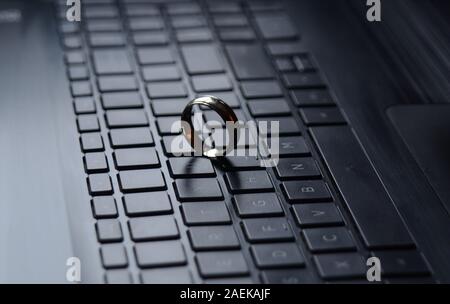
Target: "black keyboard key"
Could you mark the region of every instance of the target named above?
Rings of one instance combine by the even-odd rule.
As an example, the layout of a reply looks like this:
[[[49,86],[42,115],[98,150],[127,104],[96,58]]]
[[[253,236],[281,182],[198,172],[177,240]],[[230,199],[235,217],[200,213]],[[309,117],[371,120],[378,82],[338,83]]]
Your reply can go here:
[[[239,80],[260,79],[268,78],[272,78],[274,75],[271,66],[270,66],[262,48],[258,45],[246,44],[231,44],[226,46],[226,51],[230,59],[231,64],[236,76]]]
[[[119,184],[122,192],[126,193],[133,192],[139,192],[159,190],[166,190],[166,185],[165,180],[162,172],[158,169],[146,169],[144,170],[135,170],[121,171],[118,175]]]
[[[296,41],[294,42],[274,42],[268,43],[268,49],[270,54],[274,56],[284,56],[295,55],[299,54],[306,53],[306,49],[305,48],[300,42]]]
[[[175,99],[153,100],[151,104],[155,116],[174,115],[181,115],[182,112],[186,105],[189,101],[188,99],[181,98],[179,99]],[[180,119],[179,117],[176,118]]]
[[[181,205],[181,210],[184,217],[185,223],[188,225],[211,225],[226,224],[231,223],[231,219],[227,208],[224,202],[197,202],[195,203],[185,203]]]
[[[248,21],[245,15],[241,14],[216,14],[218,15],[213,15],[213,21],[215,25],[216,26],[221,28],[223,27],[227,28],[232,27],[237,27],[237,29],[242,29],[242,28],[247,26],[248,25]]]
[[[120,22],[118,21],[120,20],[112,19],[88,19],[86,23],[86,27],[87,31],[92,32],[114,32],[121,31],[122,27]]]
[[[328,254],[316,255],[313,259],[319,271],[320,276],[324,279],[334,280],[335,279],[343,279],[365,277],[367,269],[364,259],[359,254],[355,253],[343,253],[341,254]]]
[[[91,33],[89,36],[89,42],[92,47],[117,47],[124,46],[126,41],[124,36],[122,33],[118,32],[109,32],[107,33]]]
[[[232,86],[231,82],[228,77],[224,74],[218,74],[216,75],[205,75],[195,76],[191,77],[192,84],[195,92],[201,93],[208,92],[223,91],[227,91],[232,90]]]
[[[277,268],[290,267],[301,267],[305,265],[305,260],[303,254],[295,243],[283,243],[279,244],[266,244],[252,245],[250,250],[254,260],[258,268],[263,269]]]
[[[174,136],[164,136],[162,142],[164,151],[167,156],[174,156],[178,157],[183,156],[190,156],[194,155],[194,152],[192,148],[186,138],[182,135],[178,135]]]
[[[113,154],[116,167],[119,170],[136,169],[151,168],[160,167],[160,163],[158,155],[155,148],[132,148],[130,149],[117,149]]]
[[[140,64],[157,64],[170,63],[174,62],[174,57],[169,47],[165,46],[152,47],[140,48],[137,51],[138,60]]]
[[[233,92],[214,92],[214,96],[215,96],[221,99],[227,103],[230,107],[235,108],[239,108],[241,103],[240,102],[237,95]]]
[[[179,157],[177,158],[170,158],[168,161],[168,165],[171,176],[175,178],[186,177],[211,177],[215,176],[215,171],[210,160],[205,158],[183,157]]]
[[[108,284],[132,284],[133,280],[131,275],[129,271],[124,269],[118,269],[116,270],[110,270],[106,272],[105,277],[105,282]]]
[[[72,50],[73,51],[69,51],[65,52],[65,62],[70,65],[75,64],[81,64],[85,63],[85,56],[83,52],[82,51]]]
[[[241,89],[243,96],[250,99],[253,98],[260,98],[277,97],[281,97],[283,94],[280,86],[277,81],[267,80],[262,80],[258,81],[246,81],[241,83]]]
[[[173,16],[171,17],[171,21],[173,28],[177,29],[186,28],[191,28],[202,27],[206,25],[206,21],[204,17],[200,15],[181,15],[179,16]]]
[[[88,6],[84,12],[84,17],[89,18],[87,19],[100,18],[113,18],[118,17],[119,13],[117,8],[115,6],[107,4],[95,5],[96,4]]]
[[[209,2],[208,4],[208,8],[211,13],[238,13],[242,11],[242,8],[241,8],[239,3],[231,2]]]
[[[80,137],[81,147],[83,152],[91,152],[102,151],[104,150],[104,146],[102,137],[101,137],[100,133],[82,133]]]
[[[92,95],[92,87],[89,81],[73,81],[75,82],[71,82],[71,92],[73,97],[90,96]]]
[[[144,3],[128,3],[125,7],[125,12],[127,16],[156,16],[160,15],[159,9],[156,5]]]
[[[321,177],[320,171],[316,162],[313,158],[284,158],[280,159],[275,169],[276,174],[281,180],[298,179],[306,179],[317,178]]]
[[[207,42],[212,40],[212,35],[211,31],[207,28],[192,28],[188,29],[179,29],[176,31],[176,35],[177,41],[181,43],[202,42]]]
[[[231,193],[242,193],[268,191],[273,190],[273,185],[271,181],[269,176],[266,171],[239,171],[237,172],[227,172],[225,176],[226,181],[229,189]]]
[[[180,134],[182,130],[181,129],[181,118],[176,116],[171,116],[173,117],[158,117],[156,120],[156,124],[158,129],[158,133],[161,135],[173,135]]]
[[[152,269],[142,271],[141,276],[141,280],[143,284],[193,284],[192,276],[188,268],[184,267],[172,267],[168,268]]]
[[[136,32],[132,34],[134,44],[139,46],[148,45],[165,45],[169,43],[168,37],[165,32],[155,31],[144,31],[142,32]]]
[[[152,215],[165,214],[173,213],[170,198],[165,191],[153,191],[155,192],[135,193],[131,194],[127,194],[123,196],[123,201],[125,209],[126,214],[131,217],[138,216]]]
[[[305,156],[310,154],[310,151],[303,137],[301,136],[290,137],[288,136],[283,136],[278,138],[279,144],[276,148],[278,148],[278,152],[277,150],[272,148],[270,140],[268,145],[270,152],[274,155],[278,155],[282,157]]]
[[[201,276],[205,278],[221,277],[236,276],[243,276],[249,274],[249,269],[245,259],[243,255],[240,251],[226,251],[222,252],[211,252],[197,253],[196,260]]]
[[[324,107],[320,108],[309,108],[301,109],[300,114],[302,118],[306,125],[310,126],[325,125],[329,125],[344,124],[346,123],[345,119],[340,111],[337,107]]]
[[[128,266],[128,260],[125,248],[122,244],[105,244],[100,249],[103,268],[107,269],[120,268],[124,268]]]
[[[107,218],[115,218],[119,215],[118,214],[116,203],[114,197],[110,196],[97,196],[92,199],[91,203],[94,217],[98,219]]]
[[[106,155],[102,152],[93,152],[91,153],[86,153],[83,158],[84,160],[85,169],[86,173],[97,173],[108,172],[109,170],[108,164],[106,159]]]
[[[100,75],[107,74],[128,74],[133,72],[133,71],[126,49],[99,49],[93,51],[93,56],[94,66],[96,73]]]
[[[167,11],[169,15],[179,15],[196,14],[200,14],[201,10],[200,6],[196,3],[173,3],[167,5]]]
[[[320,88],[325,86],[324,82],[318,74],[314,72],[310,72],[308,73],[288,73],[283,75],[283,79],[285,84],[288,88]]]
[[[284,213],[277,195],[274,193],[266,193],[262,194],[243,194],[235,195],[233,199],[234,204],[236,209],[239,216],[243,218],[252,217],[259,217],[276,216],[283,215]]]
[[[243,220],[242,225],[243,230],[249,242],[253,243],[264,242],[268,242],[289,241],[294,239],[294,235],[292,230],[286,219],[282,218],[265,218],[263,219],[249,219]]]
[[[307,244],[309,249],[313,252],[326,252],[345,251],[349,251],[356,250],[356,245],[354,240],[352,236],[348,230],[344,227],[335,227],[331,228],[320,228],[304,229],[302,232]]]
[[[181,46],[181,50],[186,66],[187,70],[189,74],[201,74],[223,72],[224,70],[222,61],[220,57],[216,48],[211,44],[198,44],[194,45],[185,45]]]
[[[159,65],[147,66],[142,68],[142,73],[144,80],[149,82],[160,81],[178,80],[182,78],[179,71],[176,65],[174,64],[161,64],[163,65]]]
[[[283,9],[282,4],[277,1],[252,1],[248,3],[249,5],[249,9],[253,12],[264,12],[275,11]]]
[[[362,235],[366,245],[370,248],[413,246],[414,242],[381,183],[350,128],[343,126],[337,127],[320,127],[312,128],[312,135],[343,197],[346,204]]]
[[[142,110],[108,110],[105,115],[106,121],[109,128],[137,127],[144,126],[148,126],[148,119],[146,113]]]
[[[100,131],[100,127],[97,115],[93,114],[82,114],[84,115],[79,115],[77,118],[77,122],[78,130],[80,133],[87,132],[93,132]]]
[[[240,244],[235,231],[232,226],[208,226],[206,227],[193,227],[189,229],[188,233],[191,243],[193,250],[215,250],[236,249],[240,248]]]
[[[389,277],[394,276],[426,275],[430,274],[430,270],[421,254],[419,252],[410,250],[411,251],[386,251],[376,252],[372,255],[380,259],[381,265],[382,275]]]
[[[74,109],[76,114],[91,114],[96,112],[96,108],[95,103],[92,97],[80,97],[74,99]]]
[[[303,55],[298,55],[293,57],[293,62],[297,71],[303,72],[307,72],[314,71],[315,69],[315,65],[313,62],[312,58],[306,54],[301,54]]]
[[[221,188],[219,184],[215,178],[199,178],[195,179],[179,179],[174,182],[175,189],[178,200],[182,201],[197,201],[222,200],[223,196]]]
[[[136,259],[138,264],[140,268],[161,267],[183,265],[187,262],[184,248],[180,241],[172,240],[174,241],[156,241],[144,243],[140,243],[135,245],[135,251]]]
[[[261,167],[261,165],[260,160],[259,160],[254,156],[227,156],[226,158],[221,161],[216,162],[223,170],[228,171],[252,170],[264,170],[264,167]]]
[[[281,270],[268,270],[262,272],[262,281],[266,284],[308,284],[317,283],[314,278],[310,270],[308,269],[285,269]]]
[[[277,39],[289,39],[296,38],[297,34],[296,30],[290,21],[288,16],[283,13],[261,13],[256,15],[255,18],[256,23],[264,39],[270,40]]]
[[[327,184],[322,181],[288,181],[282,183],[282,187],[289,202],[294,203],[303,203],[321,201],[326,201],[333,200]]]
[[[138,85],[134,76],[125,75],[123,76],[113,75],[115,76],[100,76],[97,78],[99,90],[103,93],[107,92],[128,91],[134,91],[138,89]]]
[[[160,98],[170,98],[187,97],[187,91],[185,86],[182,82],[174,81],[169,82],[160,82],[150,83],[146,85],[148,97],[152,99],[155,98],[155,99]]]
[[[302,227],[334,226],[344,225],[344,222],[342,216],[336,205],[333,203],[317,203],[313,204],[297,204],[292,207],[293,212],[298,224]]]
[[[253,117],[276,116],[286,116],[291,114],[292,112],[287,102],[281,98],[276,99],[252,100],[247,103],[249,108],[250,112]]]
[[[162,19],[158,16],[154,16],[150,18],[146,17],[133,17],[129,18],[129,27],[131,31],[153,30],[159,30],[163,29],[164,25]]]
[[[179,232],[178,227],[176,221],[173,216],[169,215],[164,215],[162,216],[140,217],[130,219],[128,222],[132,240],[136,242],[146,241],[163,240],[174,239],[179,238]]]
[[[120,223],[117,219],[101,219],[96,222],[96,227],[97,237],[99,242],[102,243],[121,242],[123,239],[122,229]]]
[[[113,188],[110,177],[107,173],[100,173],[96,174],[92,174],[88,176],[87,181],[88,179],[88,184],[89,192],[92,196],[99,195],[108,195],[113,194]]]
[[[102,94],[101,98],[102,102],[103,108],[108,110],[110,109],[133,108],[139,108],[143,107],[142,99],[138,92],[118,92],[116,93],[108,93]]]
[[[272,122],[278,122],[279,126],[279,130],[278,131],[279,135],[299,135],[301,134],[301,130],[295,118],[291,117],[269,117],[265,118],[261,118],[256,120],[259,122],[266,122],[267,124],[267,133],[271,135],[271,126]]]
[[[82,46],[82,41],[81,37],[73,35],[74,36],[67,36],[63,38],[63,46],[68,49],[80,49]]]
[[[109,134],[112,148],[116,148],[140,147],[149,146],[154,146],[154,141],[153,136],[148,128],[128,128],[124,129],[119,129],[111,130]]]
[[[70,66],[68,67],[68,71],[69,79],[73,81],[76,80],[85,80],[89,79],[89,71],[87,68],[87,67],[81,65],[79,66]]]
[[[334,103],[332,98],[329,92],[325,89],[299,89],[295,90],[291,90],[291,96],[296,105],[301,107],[308,106],[316,106],[333,105]]]
[[[278,70],[282,72],[289,72],[296,71],[296,67],[292,59],[290,58],[286,58],[283,57],[275,59],[275,64]]]

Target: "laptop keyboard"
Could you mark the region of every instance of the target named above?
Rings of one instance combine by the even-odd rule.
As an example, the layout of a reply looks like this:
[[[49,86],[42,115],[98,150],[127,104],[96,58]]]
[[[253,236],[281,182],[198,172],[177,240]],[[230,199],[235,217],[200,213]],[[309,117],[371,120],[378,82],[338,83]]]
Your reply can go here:
[[[385,283],[408,278],[430,279],[431,271],[386,192],[338,106],[313,57],[278,1],[219,1],[83,0],[82,22],[65,22],[65,1],[57,2],[59,30],[67,71],[80,145],[80,166],[84,166],[88,191],[92,198],[82,204],[91,204],[94,222],[92,230],[98,238],[99,260],[103,266],[105,283],[309,283],[328,281],[365,281],[368,256],[380,256]],[[227,163],[217,163],[205,158],[173,157],[171,142],[180,139],[180,131],[172,128],[188,101],[195,96],[208,94],[220,97],[229,103],[240,120],[280,121],[280,163],[274,168],[262,168],[254,157],[230,157]],[[204,120],[215,119],[215,112],[204,110]]]

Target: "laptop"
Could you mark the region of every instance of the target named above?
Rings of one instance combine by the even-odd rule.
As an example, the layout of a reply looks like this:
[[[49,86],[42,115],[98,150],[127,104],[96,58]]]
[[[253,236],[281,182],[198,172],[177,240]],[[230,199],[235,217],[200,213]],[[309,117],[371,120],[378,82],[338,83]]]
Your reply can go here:
[[[450,137],[448,4],[441,1],[346,1],[166,0],[31,0],[0,2],[0,283],[130,283],[169,284],[213,283],[232,284],[401,283],[450,283],[450,196],[449,187]],[[180,154],[176,141],[186,141],[178,124],[185,106],[195,97],[214,96],[224,101],[241,122],[276,123],[278,132],[262,134],[274,143],[270,150],[276,161],[270,166],[261,166],[261,154],[212,158]],[[214,109],[198,107],[201,122],[225,123]],[[246,149],[260,145],[247,139],[242,146]]]

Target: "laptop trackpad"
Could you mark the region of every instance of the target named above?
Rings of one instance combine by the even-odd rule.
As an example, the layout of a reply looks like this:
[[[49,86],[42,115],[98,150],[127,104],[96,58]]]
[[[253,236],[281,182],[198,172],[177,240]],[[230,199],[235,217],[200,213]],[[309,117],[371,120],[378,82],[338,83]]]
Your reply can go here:
[[[426,176],[450,214],[450,112],[450,105],[403,105],[389,108],[387,113],[397,130]]]

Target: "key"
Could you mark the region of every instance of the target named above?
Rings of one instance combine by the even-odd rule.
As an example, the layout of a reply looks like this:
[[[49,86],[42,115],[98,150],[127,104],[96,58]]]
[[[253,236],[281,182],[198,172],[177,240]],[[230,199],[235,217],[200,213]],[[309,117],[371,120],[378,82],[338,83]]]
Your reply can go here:
[[[297,33],[295,28],[291,23],[287,15],[283,13],[275,13],[271,12],[270,14],[265,13],[263,14],[256,14],[255,18],[256,24],[262,35],[264,39],[270,40],[283,39],[292,39],[297,37]]]
[[[73,97],[88,96],[92,95],[92,87],[89,81],[74,81],[76,82],[71,82],[71,92]]]
[[[101,93],[109,92],[124,91],[134,91],[138,89],[138,85],[134,76],[99,76],[97,79],[99,89]],[[114,94],[109,94],[112,95]]]
[[[210,160],[205,158],[198,158],[180,157],[178,158],[169,158],[168,163],[169,170],[171,176],[175,178],[186,177],[213,177],[216,175],[214,169]]]
[[[131,108],[141,108],[143,105],[142,99],[138,92],[117,92],[115,93],[108,93],[102,94],[101,98],[102,104],[104,109],[108,110],[112,109]]]
[[[260,166],[260,162],[253,156],[227,156],[225,159],[220,162],[218,162],[219,166],[224,170],[228,171],[251,170],[263,170],[264,168]]]
[[[306,53],[306,50],[302,43],[297,41],[295,42],[271,42],[267,44],[268,49],[270,54],[273,56],[287,56],[299,54]]]
[[[238,214],[241,218],[256,217],[276,216],[283,215],[284,213],[277,195],[274,193],[267,193],[261,194],[241,194],[233,196],[233,202]]]
[[[239,108],[240,106],[240,101],[237,96],[234,92],[214,92],[214,96],[215,96],[221,99],[227,103],[230,107],[235,108]]]
[[[95,225],[96,225],[96,229],[98,241],[102,243],[121,242],[123,240],[123,236],[121,227],[119,221],[116,219],[101,219],[103,220],[98,220]]]
[[[131,274],[126,270],[120,269],[122,270],[110,270],[106,272],[105,278],[105,282],[108,284],[132,284],[133,282]]]
[[[164,65],[147,66],[142,68],[142,74],[145,81],[153,82],[154,81],[180,80],[181,76],[179,71],[175,64],[162,64]]]
[[[84,157],[83,157],[85,168],[86,173],[98,173],[107,172],[110,170],[109,169],[105,154],[102,152],[93,152],[89,153],[86,153]]]
[[[65,52],[65,60],[67,64],[81,64],[85,63],[85,56],[83,52],[81,51],[71,50],[73,51],[69,51]]]
[[[284,99],[279,98],[277,99],[250,100],[247,104],[252,116],[256,117],[271,116],[283,116],[290,115],[292,111],[287,103]]]
[[[153,146],[154,144],[153,136],[148,128],[128,128],[124,129],[119,129],[111,130],[109,134],[111,145],[114,148],[143,147],[148,146]]]
[[[160,15],[160,13],[157,7],[157,6],[151,4],[143,3],[137,3],[133,4],[127,4],[125,7],[125,11],[127,16],[156,16]]]
[[[165,45],[169,43],[166,33],[157,31],[145,31],[143,32],[136,32],[132,34],[133,41],[135,45],[141,46],[146,45]]]
[[[232,223],[226,206],[224,202],[197,202],[195,203],[185,203],[181,205],[181,209],[186,225],[210,225],[227,224]]]
[[[116,218],[118,215],[116,204],[114,197],[110,196],[96,196],[98,197],[94,197],[91,201],[92,208],[94,216],[97,219],[110,218]]]
[[[302,253],[298,247],[295,243],[282,243],[280,244],[268,244],[252,245],[250,250],[254,260],[258,268],[263,269],[275,268],[288,267],[301,267],[305,265],[305,260]]]
[[[193,227],[189,229],[188,233],[191,243],[193,250],[208,250],[235,249],[239,249],[240,247],[239,241],[235,232],[232,226],[210,226],[206,227]]]
[[[174,185],[176,193],[178,200],[182,202],[187,201],[197,201],[222,200],[223,196],[222,191],[219,184],[215,178],[199,178],[195,179],[179,179],[175,181]]]
[[[272,122],[278,122],[279,129],[278,134],[281,135],[299,135],[301,134],[301,130],[296,120],[292,117],[266,117],[268,118],[263,118],[257,119],[257,122],[266,122],[267,124],[267,133],[269,134],[273,133],[271,131]]]
[[[108,74],[129,74],[133,72],[131,64],[127,53],[125,49],[100,49],[96,50],[93,50],[93,54],[94,68],[97,74],[101,75]]]
[[[373,256],[378,257],[381,262],[381,267],[382,275],[389,276],[421,275],[429,275],[430,271],[424,259],[421,254],[416,251],[383,251],[374,253]]]
[[[208,4],[208,8],[211,13],[238,13],[242,11],[242,9],[239,4],[240,3],[226,2],[228,3],[222,2],[209,2]],[[232,16],[234,15],[229,15]]]
[[[354,240],[352,236],[348,230],[344,227],[337,227],[335,228],[320,228],[304,229],[302,232],[307,244],[309,249],[313,252],[318,252],[351,251],[356,249],[356,245]]]
[[[265,12],[270,11],[274,11],[283,9],[282,5],[278,2],[274,1],[252,1],[254,2],[249,2],[249,9],[253,12],[260,12],[264,11]]]
[[[194,3],[173,3],[175,4],[171,4],[167,5],[167,11],[169,15],[175,15],[200,14],[201,10],[198,4]]]
[[[128,260],[124,245],[118,244],[107,244],[100,248],[102,263],[103,267],[106,269],[120,268],[124,268],[128,266]]]
[[[182,112],[184,108],[189,101],[190,100],[188,100],[184,98],[179,98],[181,99],[175,99],[153,100],[151,104],[155,116],[174,115],[181,115]],[[180,119],[179,117],[176,118]]]
[[[180,134],[182,130],[181,129],[181,119],[178,117],[174,116],[172,117],[158,117],[156,120],[156,124],[160,135],[173,135]]]
[[[279,160],[278,165],[274,168],[277,175],[281,180],[298,179],[305,179],[320,178],[321,174],[316,162],[313,158],[285,158]]]
[[[123,196],[123,201],[125,209],[126,214],[131,217],[138,216],[168,214],[173,212],[171,203],[170,199],[168,195],[165,191],[153,191],[155,192],[135,193],[131,194],[127,194]]]
[[[302,90],[296,89],[298,90],[291,90],[291,96],[293,100],[297,106],[313,106],[332,105],[334,104],[333,100],[329,93],[326,89],[300,89]]]
[[[121,171],[118,175],[119,185],[123,193],[138,192],[150,191],[159,190],[166,190],[166,185],[164,177],[162,173],[159,169],[146,169],[144,170],[137,170]]]
[[[88,183],[89,193],[94,196],[95,195],[106,195],[113,194],[113,189],[112,185],[111,180],[108,174],[104,173],[100,173],[96,174],[92,174],[87,177]]]
[[[332,280],[337,279],[354,278],[365,277],[367,269],[365,263],[363,259],[359,254],[355,253],[343,253],[341,254],[328,254],[316,255],[313,259],[315,264],[319,271],[320,276],[324,279]]]
[[[283,75],[283,79],[286,86],[286,87],[291,88],[317,88],[324,87],[325,85],[322,80],[318,73],[312,72],[308,72],[310,73],[287,73]]]
[[[102,32],[121,31],[121,28],[122,30],[121,24],[118,20],[112,19],[91,19],[86,21],[86,29],[90,32]]]
[[[193,45],[181,45],[181,51],[187,70],[189,74],[202,74],[223,72],[224,70],[223,65],[216,48],[211,44],[197,44]]]
[[[268,191],[273,190],[273,186],[271,181],[268,175],[265,171],[240,171],[236,172],[228,172],[224,175],[229,189],[231,193],[242,193]]]
[[[160,163],[158,155],[155,148],[131,148],[129,149],[120,149],[116,150],[113,154],[115,165],[118,170],[139,169],[160,167]]]
[[[78,24],[77,23],[69,22],[61,22],[59,29],[63,34],[74,34],[79,32],[80,28]]]
[[[267,80],[261,81],[247,81],[241,83],[241,90],[244,97],[249,98],[260,98],[277,97],[281,97],[283,94],[280,86],[277,81]]]
[[[80,49],[82,46],[82,42],[81,37],[73,35],[74,36],[68,36],[63,38],[63,44],[65,48],[70,49]]]
[[[140,64],[155,64],[170,63],[174,62],[174,58],[172,53],[169,47],[165,46],[160,46],[156,47],[137,48],[137,52],[138,60]]]
[[[92,152],[103,151],[104,149],[103,140],[100,134],[101,133],[84,133],[80,135],[81,148],[83,152]]]
[[[197,42],[207,42],[212,40],[212,35],[209,29],[205,28],[191,28],[189,29],[179,29],[176,31],[176,35],[177,41],[181,43],[185,43],[190,42],[188,43]]]
[[[148,119],[144,111],[140,110],[110,110],[106,112],[105,116],[108,127],[111,128],[131,127],[148,126]]]
[[[118,17],[119,13],[116,7],[112,5],[103,4],[101,5],[92,5],[87,8],[84,13],[84,17],[89,18],[87,19],[94,18],[111,18]]]
[[[249,272],[248,266],[243,255],[240,251],[225,251],[223,252],[208,252],[198,253],[196,256],[196,260],[201,276],[205,278],[221,277],[234,276],[240,276],[247,275]]]
[[[180,241],[174,240],[169,241],[157,241],[144,243],[140,243],[136,244],[134,248],[137,262],[140,268],[161,267],[183,265],[187,262],[184,248]]]
[[[89,70],[84,66],[69,66],[68,68],[68,72],[69,78],[71,81],[78,80],[88,80],[89,78]]]
[[[273,78],[273,72],[262,49],[259,45],[245,44],[230,44],[226,46],[226,52],[230,59],[231,64],[234,72],[236,76],[239,80],[260,79],[269,78]]]
[[[279,150],[272,148],[271,144],[267,144],[272,155],[278,155],[281,157],[305,156],[310,154],[310,151],[306,144],[305,139],[301,136],[283,136],[278,138],[279,145],[277,147]]]
[[[253,41],[257,38],[256,37],[255,33],[249,28],[225,28],[219,30],[219,36],[222,41],[231,42],[241,42],[245,41],[246,42]]]
[[[186,28],[190,28],[201,27],[206,25],[206,21],[203,16],[198,15],[198,16],[181,15],[179,16],[172,16],[171,18],[172,26],[176,29]]]
[[[218,15],[213,15],[213,21],[215,25],[215,26],[220,27],[240,27],[238,28],[244,27],[248,25],[247,18],[242,14],[228,14],[224,15],[220,14],[216,14]]]
[[[76,114],[88,114],[95,113],[96,111],[96,107],[94,101],[91,97],[80,97],[74,99],[74,109]]]
[[[329,108],[309,108],[300,110],[300,114],[302,118],[306,125],[310,126],[319,125],[347,124],[340,111],[337,107],[331,107]]]
[[[152,216],[150,217],[144,217],[134,218],[130,219],[128,223],[130,229],[131,237],[135,242],[146,241],[162,240],[175,239],[179,238],[179,233],[177,224],[173,216]]]
[[[291,72],[296,70],[296,66],[294,64],[292,59],[290,58],[282,58],[284,57],[275,59],[275,64],[278,70],[282,72]]]
[[[288,241],[294,239],[294,235],[286,219],[282,218],[265,218],[263,219],[247,219],[242,221],[242,228],[247,238],[250,243],[265,242],[269,242]]]
[[[288,181],[282,183],[282,188],[289,202],[294,203],[302,203],[313,202],[320,201],[318,202],[328,201],[332,199],[332,197],[327,184],[322,181]]]
[[[164,268],[147,270],[142,271],[141,276],[141,280],[143,284],[191,284],[193,283],[191,274],[188,268],[184,267],[172,267],[168,268]]]
[[[149,83],[146,87],[149,98],[168,98],[187,97],[187,91],[185,86],[182,82],[176,81],[172,81],[170,82],[163,82]]]
[[[133,17],[129,18],[129,27],[131,31],[152,30],[160,30],[164,27],[162,19],[158,16],[154,16],[150,18],[144,17]]]
[[[190,156],[194,155],[194,152],[192,148],[189,143],[183,135],[179,135],[175,136],[164,136],[162,142],[164,151],[167,156],[174,156],[178,157],[185,156]]]
[[[301,72],[307,72],[314,71],[315,69],[315,65],[314,65],[312,60],[311,57],[306,54],[301,54],[303,55],[298,55],[293,58],[293,62],[295,66],[296,69]]]
[[[116,32],[112,32],[110,33],[90,33],[89,38],[89,42],[92,47],[117,47],[124,46],[125,44],[125,38],[122,33]]]
[[[232,90],[232,85],[228,77],[224,74],[220,74],[216,75],[209,75],[193,76],[191,79],[194,90],[199,93],[204,92],[225,91]]]
[[[309,284],[316,283],[316,281],[308,269],[284,269],[282,270],[270,270],[262,272],[262,281],[266,284]]]
[[[97,115],[93,114],[82,114],[84,115],[79,115],[77,118],[77,122],[78,130],[80,133],[87,132],[93,132],[100,131],[100,126],[98,120]]]
[[[293,206],[292,209],[293,212],[298,224],[302,227],[331,226],[336,226],[343,225],[344,223],[342,216],[335,204],[331,203],[317,203],[313,204],[298,204]]]
[[[370,248],[413,246],[413,241],[385,190],[351,130],[345,126],[337,127],[320,127],[312,128],[311,134],[335,181],[353,218],[363,237],[366,246]],[[364,180],[360,179],[363,174]]]

